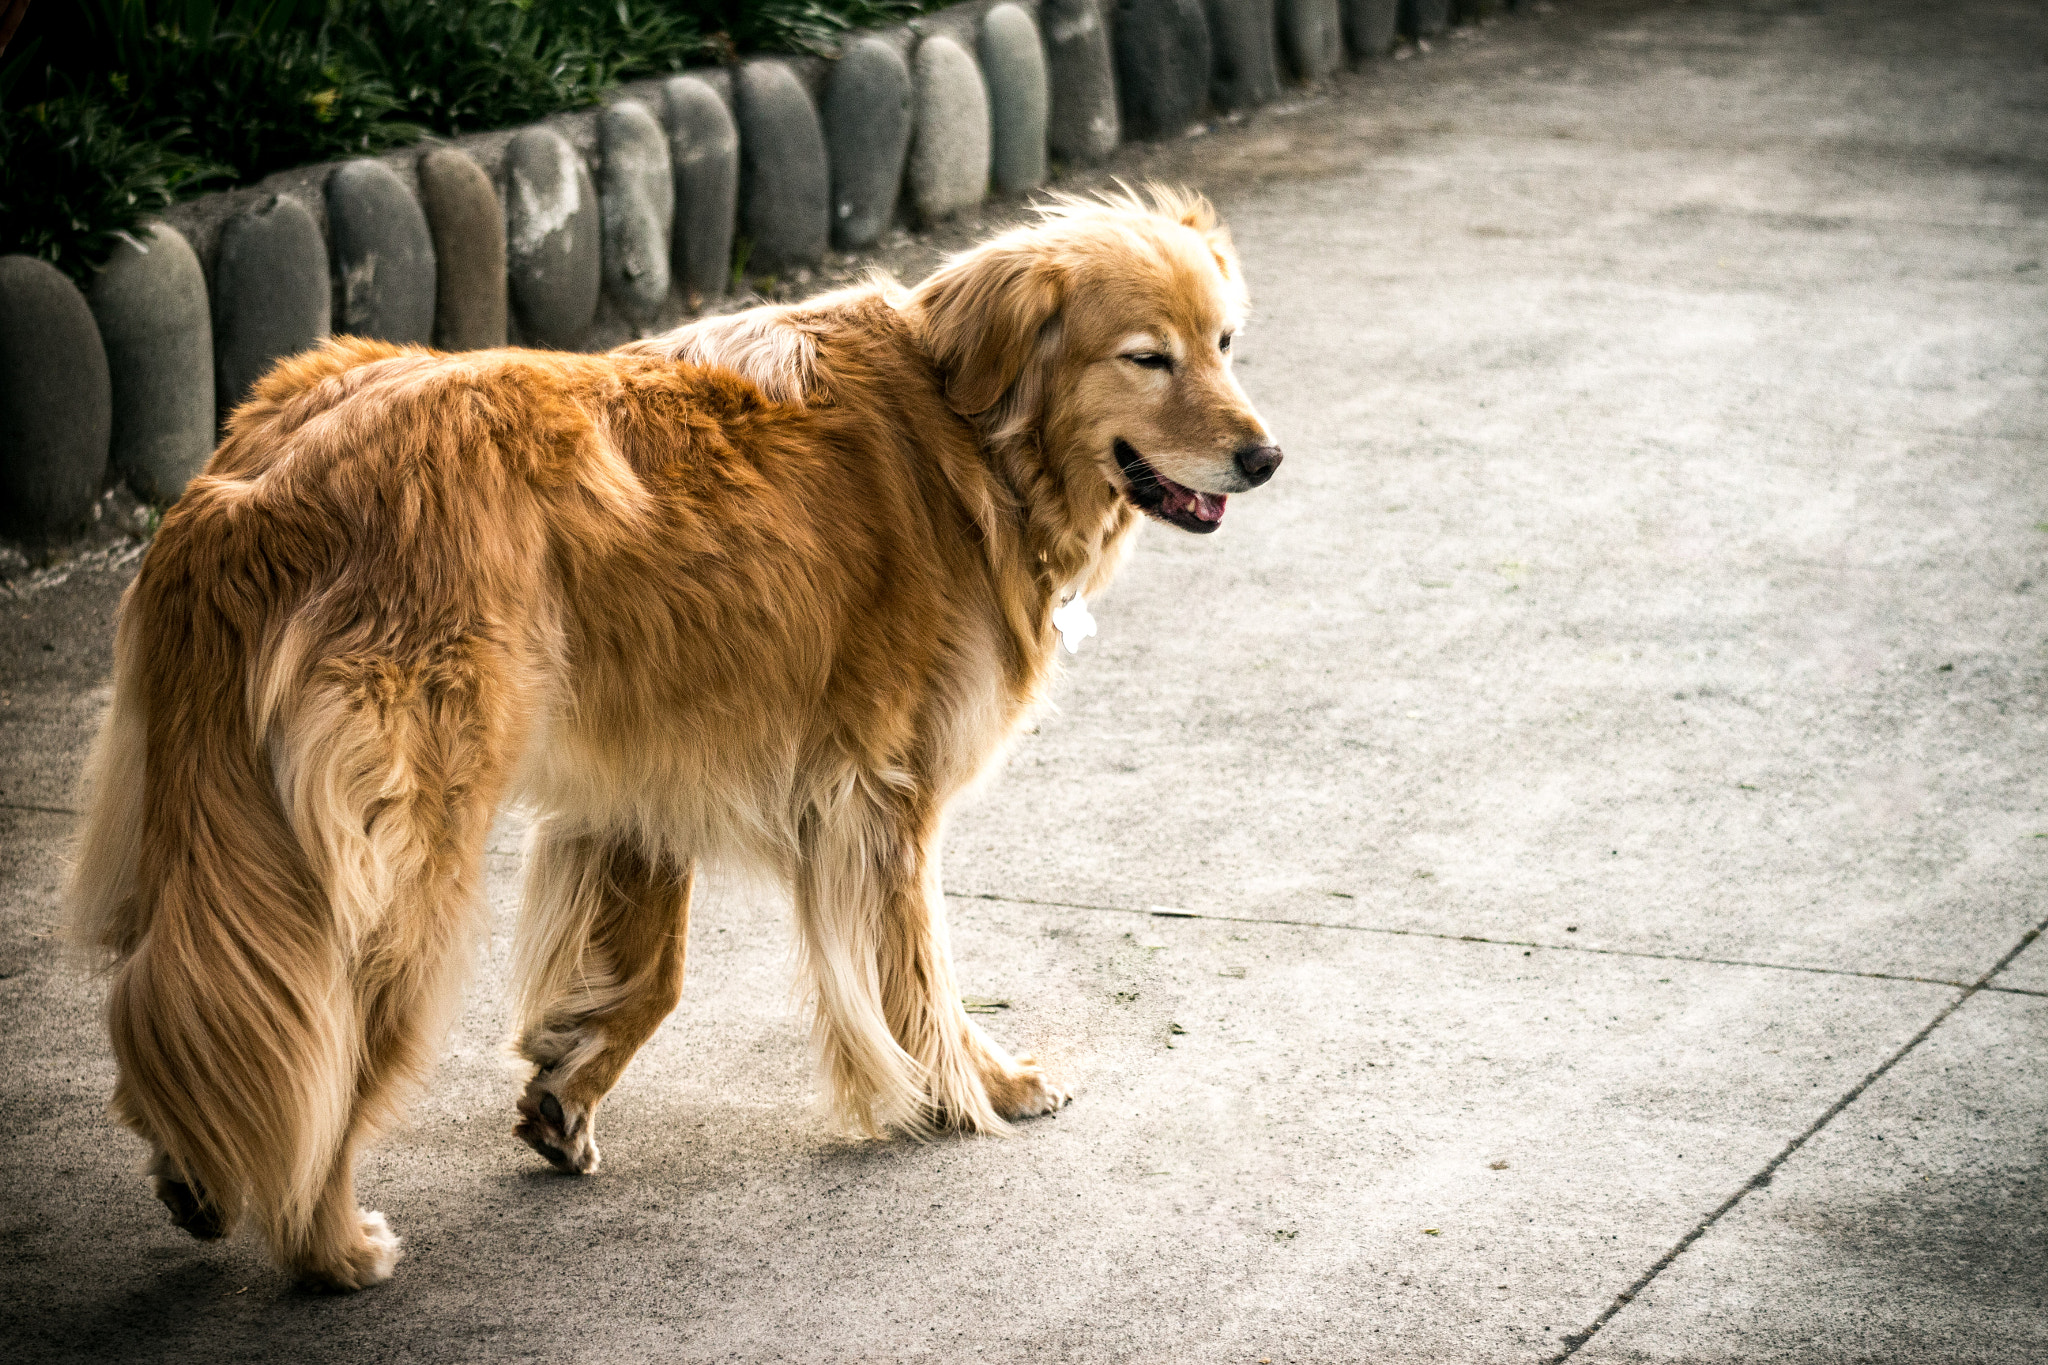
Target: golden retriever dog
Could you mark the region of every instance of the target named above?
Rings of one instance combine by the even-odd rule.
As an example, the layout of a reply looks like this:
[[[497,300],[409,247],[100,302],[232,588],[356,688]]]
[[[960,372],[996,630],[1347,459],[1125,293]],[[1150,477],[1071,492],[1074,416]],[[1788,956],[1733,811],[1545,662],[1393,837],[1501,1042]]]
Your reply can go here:
[[[452,355],[346,338],[280,364],[233,415],[210,466],[167,514],[119,613],[113,703],[95,752],[72,900],[74,935],[109,956],[115,1115],[152,1146],[154,1186],[177,1224],[205,1239],[251,1215],[281,1263],[308,1283],[357,1290],[391,1275],[399,1241],[353,1193],[355,1153],[391,1122],[436,1055],[478,940],[486,829],[509,801],[534,814],[516,943],[517,1050],[535,1066],[514,1132],[565,1172],[595,1170],[597,1107],[680,996],[692,876],[705,858],[765,869],[792,892],[822,1084],[847,1125],[863,1133],[997,1130],[1065,1103],[1061,1085],[990,1039],[964,1011],[950,965],[937,866],[947,805],[995,764],[1045,693],[1060,641],[1054,613],[1104,586],[1142,518],[1211,532],[1231,494],[1265,482],[1281,455],[1230,370],[1246,296],[1228,237],[1199,197],[1158,191],[1044,206],[1039,220],[954,257],[912,290],[887,282],[715,319],[600,356],[506,350]]]

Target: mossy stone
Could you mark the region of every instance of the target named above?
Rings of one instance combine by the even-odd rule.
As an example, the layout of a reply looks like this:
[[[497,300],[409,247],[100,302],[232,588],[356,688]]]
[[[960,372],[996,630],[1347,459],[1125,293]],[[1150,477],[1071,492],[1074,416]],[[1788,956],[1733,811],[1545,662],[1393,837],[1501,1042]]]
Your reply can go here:
[[[1117,0],[1114,34],[1118,81],[1124,128],[1129,136],[1151,141],[1184,135],[1199,119],[1205,106],[1212,66],[1212,42],[1202,0]]]
[[[911,135],[912,82],[908,66],[893,46],[872,37],[856,37],[846,45],[830,76],[822,113],[831,169],[832,237],[842,250],[871,246],[888,227],[900,194]]]
[[[443,349],[461,351],[503,346],[507,338],[508,305],[505,215],[489,177],[471,157],[456,148],[445,147],[427,151],[418,164],[421,204],[429,226],[436,257],[436,299],[433,344]]]
[[[663,84],[663,122],[668,138],[676,204],[672,236],[671,277],[693,305],[725,294],[730,286],[739,183],[739,134],[725,100],[704,80],[695,76],[679,76]]]
[[[1340,0],[1278,0],[1278,14],[1282,48],[1293,74],[1302,80],[1321,80],[1335,72],[1342,63],[1344,51]]]
[[[988,92],[974,58],[949,36],[933,35],[920,42],[913,61],[914,125],[907,175],[910,198],[920,220],[928,224],[980,203],[987,191],[992,150]]]
[[[164,223],[139,228],[133,240],[120,245],[92,284],[88,298],[106,354],[112,401],[111,461],[137,495],[158,505],[173,502],[212,454],[216,433],[213,340],[209,303],[202,267],[185,237]]]
[[[982,72],[987,85],[991,127],[991,177],[997,190],[1006,194],[1020,194],[1044,183],[1047,173],[1048,72],[1038,27],[1022,7],[1004,0],[984,15],[978,45]]]
[[[600,205],[588,169],[570,144],[550,127],[536,126],[521,130],[507,146],[505,162],[505,210],[510,302],[523,337],[530,344],[562,350],[576,350],[583,342],[594,318],[601,284]]]
[[[245,399],[252,385],[283,358],[316,346],[330,337],[332,299],[326,246],[312,212],[295,197],[275,194],[231,218],[222,228],[213,278],[212,313],[217,401],[223,415]]]
[[[1280,86],[1276,39],[1275,0],[1205,0],[1212,41],[1211,99],[1216,108],[1226,111],[1246,110],[1269,102],[1279,95]]]
[[[830,173],[822,129],[809,93],[785,62],[758,59],[740,66],[735,84],[741,160],[740,225],[750,244],[749,268],[771,273],[820,262],[828,246],[830,221]]]
[[[1340,0],[1345,42],[1352,56],[1358,59],[1370,59],[1384,56],[1392,47],[1397,37],[1400,0]]]
[[[426,345],[432,342],[436,299],[436,264],[428,222],[413,194],[398,174],[381,160],[359,159],[339,165],[326,180],[326,202],[337,294],[334,323],[336,332],[393,342]]]
[[[1047,139],[1050,156],[1078,165],[1094,164],[1109,156],[1121,141],[1122,129],[1110,39],[1101,7],[1107,0],[1042,0],[1040,11],[1047,61],[1049,92]]]
[[[86,519],[104,481],[110,448],[111,402],[108,366],[94,319],[84,296],[63,273],[46,261],[24,255],[0,256],[0,532],[25,536],[57,534],[76,528]]]
[[[605,286],[630,321],[640,328],[649,325],[669,296],[671,275],[671,241],[675,199],[668,140],[652,113],[638,101],[620,100],[599,115],[602,263]]]

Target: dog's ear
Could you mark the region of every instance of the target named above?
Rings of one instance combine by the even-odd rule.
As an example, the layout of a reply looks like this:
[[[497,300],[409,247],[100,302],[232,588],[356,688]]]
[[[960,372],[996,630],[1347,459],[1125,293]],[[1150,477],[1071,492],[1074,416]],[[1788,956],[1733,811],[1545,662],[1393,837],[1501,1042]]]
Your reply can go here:
[[[1057,316],[1062,300],[1061,273],[1037,252],[997,245],[975,251],[949,262],[917,288],[913,296],[921,315],[924,345],[941,374],[948,406],[961,415],[974,416],[995,407],[1018,379],[1045,326]]]
[[[1236,287],[1242,287],[1242,277],[1230,232],[1226,226],[1213,224],[1200,230],[1207,246],[1225,281]]]
[[[1205,195],[1192,191],[1151,182],[1145,186],[1142,196],[1126,187],[1127,201],[1136,207],[1143,197],[1149,197],[1152,212],[1192,230],[1202,237],[1225,281],[1235,288],[1242,289],[1241,276],[1230,232],[1220,221],[1213,206]]]

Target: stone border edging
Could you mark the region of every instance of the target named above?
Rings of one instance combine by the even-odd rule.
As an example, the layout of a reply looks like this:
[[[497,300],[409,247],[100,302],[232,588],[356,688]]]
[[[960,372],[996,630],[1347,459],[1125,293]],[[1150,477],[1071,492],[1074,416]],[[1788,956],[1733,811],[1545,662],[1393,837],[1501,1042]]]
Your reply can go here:
[[[808,279],[828,250],[868,247],[893,225],[921,226],[1044,183],[1053,164],[1099,162],[1126,137],[1179,137],[1213,110],[1232,114],[1278,97],[1286,74],[1311,83],[1351,60],[1381,57],[1399,32],[1419,40],[1502,7],[1502,0],[970,0],[896,26],[849,35],[845,59],[769,57],[621,85],[596,108],[555,115],[529,126],[420,142],[379,156],[301,167],[172,207],[114,256],[86,297],[55,269],[24,256],[0,256],[0,534],[41,542],[75,531],[93,510],[111,469],[145,500],[168,504],[211,454],[219,418],[273,362],[341,330],[458,350],[516,343],[595,351],[669,328],[718,303],[744,267]]]

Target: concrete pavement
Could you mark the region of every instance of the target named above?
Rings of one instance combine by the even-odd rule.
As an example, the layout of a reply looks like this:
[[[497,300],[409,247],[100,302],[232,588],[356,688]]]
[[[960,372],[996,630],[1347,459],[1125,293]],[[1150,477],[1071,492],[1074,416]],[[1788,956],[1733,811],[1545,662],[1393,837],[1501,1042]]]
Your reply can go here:
[[[502,978],[518,865],[512,819],[493,854],[493,949],[415,1121],[364,1162],[362,1192],[408,1240],[394,1283],[345,1301],[293,1293],[250,1241],[202,1247],[168,1228],[102,1109],[111,1078],[92,985],[66,970],[50,939],[75,766],[100,704],[118,555],[0,601],[0,1012],[16,1042],[0,1084],[8,1340],[47,1360],[1062,1360],[1784,1362],[2048,1361],[2048,945],[2048,721],[2040,596],[2048,591],[2044,378],[2048,20],[2029,4],[1580,3],[1484,29],[1118,168],[1206,186],[1230,218],[1260,304],[1239,361],[1290,462],[1205,541],[1149,530],[1042,726],[948,839],[957,960],[998,1035],[1054,1059],[1079,1084],[1076,1104],[1007,1141],[858,1144],[821,1125],[788,995],[786,911],[745,887],[714,883],[694,918],[687,999],[606,1105],[603,1172],[566,1181],[513,1142]],[[911,271],[947,238],[896,253]]]

